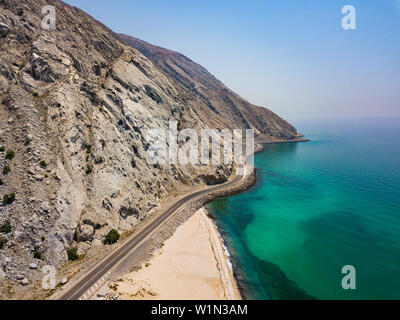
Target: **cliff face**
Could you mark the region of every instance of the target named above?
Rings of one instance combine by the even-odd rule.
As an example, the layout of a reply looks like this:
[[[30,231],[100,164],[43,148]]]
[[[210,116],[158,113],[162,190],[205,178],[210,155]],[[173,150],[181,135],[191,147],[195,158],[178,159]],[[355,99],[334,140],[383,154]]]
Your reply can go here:
[[[179,53],[149,44],[136,38],[126,35],[120,34],[120,39],[140,52],[160,68],[166,76],[168,76],[175,85],[180,95],[184,100],[186,105],[190,105],[201,120],[213,127],[222,129],[227,127],[232,128],[250,128],[255,130],[256,136],[265,141],[282,140],[290,140],[298,137],[296,129],[271,111],[267,109],[253,105],[236,94],[226,87],[222,82],[218,80],[203,67]]]
[[[166,131],[170,120],[176,120],[184,128],[255,128],[258,134],[271,138],[292,138],[297,134],[295,129],[268,110],[251,105],[225,87],[201,67],[181,55],[145,44],[137,50],[121,42],[121,38],[82,11],[58,1],[52,1],[57,13],[56,30],[45,30],[41,28],[42,7],[48,4],[45,0],[2,0],[0,6],[0,145],[0,168],[1,172],[0,197],[4,197],[0,212],[0,265],[8,281],[14,281],[21,275],[29,275],[28,267],[30,263],[60,265],[67,260],[66,251],[72,246],[77,248],[80,254],[88,250],[93,243],[100,244],[105,235],[114,228],[121,232],[129,230],[152,213],[159,205],[160,199],[182,184],[194,185],[210,181],[225,181],[232,174],[233,166],[161,166],[149,164],[145,157],[148,144],[145,138],[148,129],[159,128]],[[143,42],[135,40],[130,44]]]

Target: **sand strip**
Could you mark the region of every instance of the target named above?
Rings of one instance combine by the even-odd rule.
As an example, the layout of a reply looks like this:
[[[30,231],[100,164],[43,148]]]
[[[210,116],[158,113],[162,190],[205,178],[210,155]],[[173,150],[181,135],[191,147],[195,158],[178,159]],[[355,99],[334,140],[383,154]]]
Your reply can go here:
[[[98,292],[100,298],[107,294],[113,293],[120,299],[132,300],[139,299],[170,300],[237,300],[241,298],[222,240],[214,223],[207,215],[206,209],[202,208],[178,228],[172,237],[166,241],[162,249],[156,252],[150,261],[138,267],[132,266],[132,272],[121,276],[118,281],[110,283]]]

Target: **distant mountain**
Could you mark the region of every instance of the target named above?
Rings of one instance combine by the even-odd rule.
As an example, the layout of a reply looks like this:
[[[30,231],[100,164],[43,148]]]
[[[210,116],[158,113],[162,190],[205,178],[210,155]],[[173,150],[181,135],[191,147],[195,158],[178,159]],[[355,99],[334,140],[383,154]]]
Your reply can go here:
[[[288,140],[298,138],[297,130],[291,125],[271,111],[265,108],[253,105],[229,89],[220,81],[211,74],[203,67],[181,54],[167,49],[152,45],[146,42],[128,35],[120,34],[121,40],[139,51],[154,63],[170,78],[175,85],[185,103],[191,106],[200,119],[212,127],[221,128],[253,128],[259,138],[265,141],[282,140]]]

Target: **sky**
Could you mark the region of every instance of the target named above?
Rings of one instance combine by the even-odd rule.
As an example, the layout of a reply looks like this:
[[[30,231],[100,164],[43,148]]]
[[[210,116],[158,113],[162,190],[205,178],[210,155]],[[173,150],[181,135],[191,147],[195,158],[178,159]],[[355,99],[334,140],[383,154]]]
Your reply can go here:
[[[79,7],[116,32],[128,34],[156,45],[180,52],[203,66],[231,89],[252,103],[266,107],[289,120],[300,119],[378,117],[400,117],[400,0],[248,0],[244,1],[230,0],[113,0],[63,0],[69,4]],[[346,30],[342,29],[342,9],[343,5],[353,5],[356,11],[356,30]]]

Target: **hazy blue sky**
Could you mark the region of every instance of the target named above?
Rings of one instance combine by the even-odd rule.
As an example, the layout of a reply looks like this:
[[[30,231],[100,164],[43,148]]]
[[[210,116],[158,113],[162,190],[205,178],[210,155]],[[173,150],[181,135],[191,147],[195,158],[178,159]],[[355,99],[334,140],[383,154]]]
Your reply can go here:
[[[230,1],[208,0],[199,1],[185,0],[113,0],[67,0],[66,2],[84,10],[115,31],[132,35],[151,43],[183,53],[206,68],[229,87],[251,102],[266,107],[289,119],[306,118],[374,116],[400,116],[400,0],[263,0]],[[357,29],[345,31],[341,26],[341,7],[349,3],[357,9]]]

